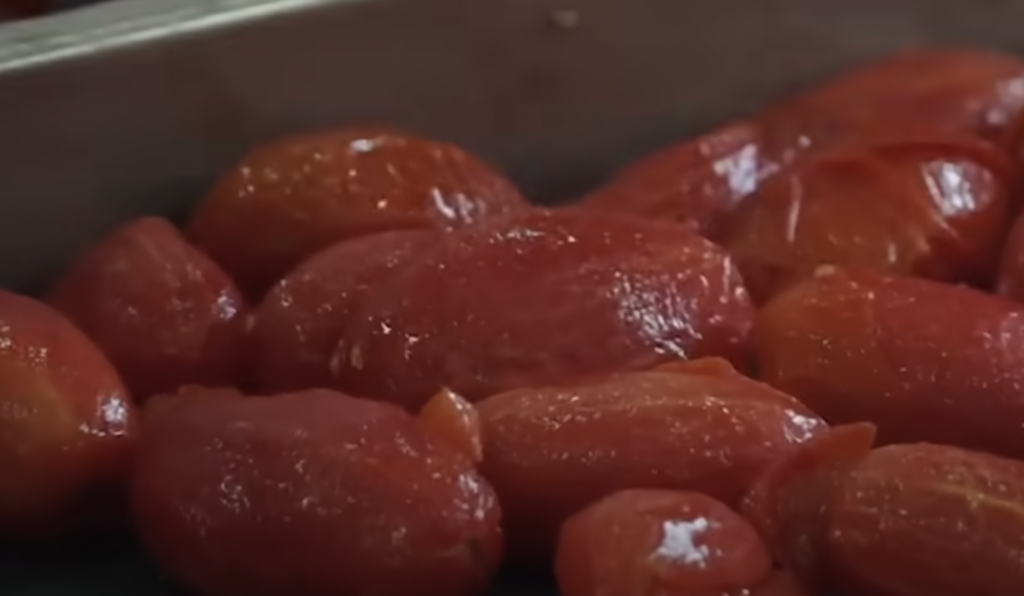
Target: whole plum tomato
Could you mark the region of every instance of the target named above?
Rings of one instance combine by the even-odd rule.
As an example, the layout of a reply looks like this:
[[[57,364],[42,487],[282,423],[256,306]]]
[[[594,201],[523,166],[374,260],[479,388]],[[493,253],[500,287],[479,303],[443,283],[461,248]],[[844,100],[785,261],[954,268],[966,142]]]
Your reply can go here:
[[[722,242],[735,258],[752,296],[763,301],[794,280],[807,276],[819,265],[855,266],[952,282],[966,282],[987,286],[993,278],[1011,210],[1012,167],[1005,155],[986,142],[963,137],[935,136],[882,140],[853,144],[807,157],[765,183],[737,209]]]
[[[575,211],[546,212],[538,210],[445,235],[434,247],[366,292],[331,361],[338,388],[351,394],[384,399],[417,409],[441,387],[448,387],[472,402],[515,387],[564,383],[625,370],[643,369],[672,357],[724,356],[745,364],[747,335],[753,316],[752,304],[727,253],[675,223]]]
[[[853,468],[829,503],[830,523],[829,540],[831,557],[837,569],[836,593],[869,596],[1017,596],[1024,584],[1024,463],[952,447],[926,444],[888,446],[875,450]]]
[[[1017,217],[1004,247],[996,287],[996,293],[1011,298],[1017,301],[1024,302],[1024,214]]]
[[[725,222],[742,199],[754,191],[764,178],[776,171],[779,166],[770,156],[765,155],[761,127],[754,121],[744,120],[727,125],[697,138],[676,144],[644,157],[615,174],[609,182],[586,196],[571,208],[623,213],[652,218],[679,221],[705,237],[716,239],[720,236]]]
[[[825,506],[849,470],[869,453],[877,431],[872,424],[860,423],[835,427],[797,446],[768,466],[752,485],[743,503],[742,512],[751,522],[765,541],[777,561],[797,576],[810,594],[827,594],[829,588],[831,565],[828,559],[828,518]]]
[[[245,329],[243,316],[246,306],[239,291],[228,277],[214,262],[188,243],[174,226],[164,219],[148,217],[133,221],[119,228],[84,253],[56,283],[45,297],[48,302],[63,313],[96,342],[119,370],[136,401],[189,384],[232,385],[240,382],[243,374]]]
[[[749,590],[767,579],[773,571],[771,557],[752,526],[727,506],[703,494],[679,491],[634,489],[614,493],[595,502],[566,520],[560,531],[555,567],[561,596],[716,596]]]
[[[502,545],[499,507],[492,491],[466,458],[422,429],[413,417],[394,405],[352,398],[329,390],[313,390],[270,397],[231,397],[220,393],[208,399],[194,392],[147,412],[134,483],[136,522],[142,541],[159,566],[172,578],[206,596],[335,596],[339,594],[466,596],[482,591],[499,563]]]
[[[95,345],[62,315],[39,301],[0,290],[0,478],[0,539],[39,541],[62,538],[81,530],[106,530],[105,523],[116,524],[123,511],[115,511],[118,492],[130,468],[136,437],[135,410],[116,371]]]
[[[250,296],[261,296],[266,289],[307,256],[338,241],[374,232],[423,227],[455,227],[528,206],[511,182],[458,147],[381,128],[352,128],[288,138],[253,149],[217,183],[194,212],[187,231],[192,239],[226,269]]]
[[[628,373],[577,386],[517,389],[477,403],[483,430],[484,458],[482,470],[497,491],[505,516],[509,542],[514,556],[529,564],[551,554],[558,526],[571,514],[599,498],[626,488],[692,489],[737,507],[753,479],[771,462],[797,445],[825,431],[825,424],[794,398],[733,372],[714,374],[698,364],[696,373],[687,373],[680,365],[669,372],[652,371]]]
[[[331,386],[334,380],[329,367],[332,354],[344,329],[352,322],[353,311],[368,288],[390,275],[418,251],[437,239],[437,232],[426,230],[402,230],[364,236],[339,243],[315,254],[291,272],[271,289],[256,311],[251,336],[254,367],[262,390],[270,393]]]
[[[780,144],[783,139],[806,148],[820,148],[854,139],[870,131],[908,129],[929,130],[939,133],[968,134],[1004,144],[1013,121],[1024,105],[1024,61],[1014,56],[989,51],[957,49],[918,49],[887,56],[848,71],[809,91],[787,100],[761,113],[758,120]]]
[[[827,269],[815,279],[799,284],[768,303],[759,314],[755,325],[754,342],[760,379],[794,396],[834,425],[868,420],[877,425],[880,443],[927,441],[979,449],[1009,456],[1024,457],[1024,443],[1020,438],[1024,420],[1024,306],[970,289],[917,279],[890,277],[871,272],[845,272]]]

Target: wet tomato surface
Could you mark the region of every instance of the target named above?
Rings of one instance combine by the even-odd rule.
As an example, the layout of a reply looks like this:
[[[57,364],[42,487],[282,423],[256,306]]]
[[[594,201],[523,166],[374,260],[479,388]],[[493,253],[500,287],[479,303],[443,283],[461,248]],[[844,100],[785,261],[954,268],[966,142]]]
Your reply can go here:
[[[684,596],[710,596],[716,594],[737,594],[761,584],[772,572],[771,557],[752,526],[724,504],[699,493],[676,491],[636,489],[614,493],[588,506],[568,519],[561,528],[555,565],[561,596],[659,596],[665,594]]]
[[[512,554],[528,559],[550,554],[558,525],[576,510],[615,491],[632,488],[667,488],[699,491],[736,507],[756,476],[777,457],[825,430],[823,422],[793,398],[733,372],[713,374],[698,363],[696,374],[679,367],[669,371],[627,373],[597,382],[570,387],[519,389],[478,402],[484,442],[483,472],[494,486],[503,505]]]
[[[351,394],[386,399],[416,409],[444,386],[473,401],[516,387],[571,382],[617,371],[641,369],[674,357],[722,356],[745,364],[747,335],[753,316],[752,306],[730,258],[722,250],[678,225],[635,218],[581,213],[537,211],[449,234],[398,272],[368,291],[353,316],[353,323],[342,335],[332,362],[337,387]]]
[[[525,201],[511,183],[487,165],[453,145],[412,136],[389,129],[364,127],[291,137],[253,149],[218,182],[193,213],[187,229],[190,237],[232,276],[250,296],[258,296],[307,256],[340,240],[387,230],[432,227],[456,227],[527,207]]]
[[[46,296],[47,301],[67,316],[96,342],[119,370],[134,398],[140,402],[155,394],[173,391],[185,384],[234,385],[243,381],[246,303],[230,278],[205,255],[187,243],[179,231],[169,221],[159,218],[141,218],[119,228],[86,251],[58,280]]]
[[[325,596],[341,593],[470,595],[486,586],[500,559],[502,544],[499,507],[491,489],[454,447],[432,437],[409,414],[393,405],[356,399],[325,389],[271,397],[204,396],[195,392],[174,397],[147,413],[134,484],[135,520],[144,543],[159,564],[181,582],[203,594],[253,596],[292,593]]]
[[[124,515],[118,493],[129,471],[135,444],[137,425],[134,407],[114,367],[93,343],[60,314],[41,302],[0,290],[0,471],[0,540],[49,541],[83,530],[105,531]]]

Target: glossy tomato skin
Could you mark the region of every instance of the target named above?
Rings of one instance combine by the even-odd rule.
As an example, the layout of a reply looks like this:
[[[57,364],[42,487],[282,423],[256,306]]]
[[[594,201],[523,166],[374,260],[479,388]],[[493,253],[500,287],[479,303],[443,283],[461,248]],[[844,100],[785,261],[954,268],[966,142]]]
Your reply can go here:
[[[134,407],[115,369],[92,342],[59,313],[39,301],[0,290],[0,470],[0,539],[43,541],[62,538],[82,530],[105,530],[104,524],[118,522],[118,489],[128,472],[135,445],[137,420]]]
[[[752,526],[723,503],[700,493],[666,490],[635,489],[616,492],[593,503],[566,520],[560,531],[555,567],[561,596],[706,596],[735,593],[755,587],[769,577],[772,571],[772,559]]]
[[[661,149],[628,165],[604,185],[586,196],[571,208],[630,214],[638,216],[677,221],[708,238],[719,239],[726,222],[737,205],[780,167],[775,156],[768,154],[764,143],[762,127],[755,120],[742,120],[719,128],[708,134]]]
[[[1012,210],[1011,193],[1013,176],[1010,162],[994,145],[964,137],[924,135],[894,139],[881,138],[848,145],[807,157],[765,183],[735,211],[722,242],[737,261],[750,292],[763,301],[794,281],[809,275],[820,265],[853,266],[950,282],[966,282],[988,288],[998,264],[1002,242]]]
[[[760,379],[800,399],[833,425],[865,421],[877,424],[880,443],[926,441],[963,446],[1010,456],[1024,456],[1024,446],[1018,438],[1024,422],[1024,309],[1016,303],[966,288],[917,279],[889,277],[869,272],[845,272],[830,270],[776,297],[759,314],[753,336]]]
[[[830,504],[830,549],[838,570],[837,587],[841,593],[871,596],[961,596],[967,594],[1006,596],[1019,594],[1024,581],[1024,568],[1019,560],[1024,549],[1024,463],[958,448],[930,444],[891,445],[873,451],[851,471]]]
[[[247,307],[239,291],[223,271],[197,249],[188,244],[171,223],[162,218],[146,217],[122,226],[83,253],[59,279],[46,296],[48,302],[67,316],[99,345],[119,370],[134,398],[140,401],[158,393],[172,391],[185,384],[231,385],[241,381],[244,352],[243,316]]]
[[[399,229],[431,227],[457,227],[526,207],[526,202],[511,183],[487,165],[451,144],[419,138],[384,128],[365,127],[345,129],[287,138],[254,149],[220,179],[194,212],[188,230],[190,237],[228,271],[249,295],[259,295],[309,255],[338,241],[371,233]]]
[[[209,596],[252,596],[366,594],[405,596],[411,594],[448,596],[476,594],[483,589],[497,566],[501,551],[500,512],[492,491],[467,459],[426,433],[410,415],[393,405],[355,399],[325,389],[271,397],[215,397],[208,400],[192,393],[147,415],[134,486],[136,521],[145,546],[164,571],[184,585]]]
[[[1024,216],[1019,216],[1014,223],[1004,247],[996,287],[996,293],[1024,303]]]
[[[854,139],[866,133],[900,129],[929,130],[940,133],[967,134],[1004,144],[1010,127],[1024,104],[1024,62],[1015,56],[988,51],[956,49],[919,49],[890,55],[851,70],[806,93],[799,95],[763,112],[759,119],[766,128],[799,140],[807,149],[821,148]]]
[[[441,387],[448,387],[472,402],[515,387],[568,383],[621,370],[643,369],[672,357],[722,356],[742,364],[747,356],[746,338],[753,312],[744,287],[727,254],[704,239],[673,223],[580,212],[537,211],[449,234],[413,262],[366,293],[339,345],[333,362],[338,388],[352,394],[385,399],[416,409]]]
[[[829,589],[831,566],[828,553],[829,516],[826,505],[851,469],[870,452],[876,433],[875,427],[868,422],[834,427],[795,448],[768,466],[752,485],[743,501],[742,513],[755,527],[778,562],[793,574],[810,594],[826,594]]]
[[[823,422],[793,398],[737,374],[712,375],[702,371],[690,375],[678,369],[671,372],[640,372],[613,376],[600,381],[575,386],[517,389],[476,403],[483,427],[484,459],[482,470],[501,498],[512,555],[530,564],[551,553],[557,527],[571,514],[594,501],[616,491],[632,488],[682,489],[705,493],[732,506],[737,506],[754,478],[777,457],[826,429]]]
[[[332,386],[333,380],[329,365],[332,354],[344,329],[352,323],[353,312],[364,293],[406,263],[417,252],[437,240],[438,232],[426,230],[403,230],[363,236],[339,243],[317,253],[301,264],[275,285],[256,309],[251,337],[254,366],[261,391],[271,393]]]

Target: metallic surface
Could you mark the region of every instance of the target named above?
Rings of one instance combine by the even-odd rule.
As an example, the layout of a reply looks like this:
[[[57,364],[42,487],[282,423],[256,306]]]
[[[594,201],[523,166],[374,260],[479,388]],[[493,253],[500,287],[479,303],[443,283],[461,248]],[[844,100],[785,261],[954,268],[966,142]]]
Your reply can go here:
[[[984,44],[1013,49],[1024,17],[1024,1],[987,2],[985,10],[954,0],[862,0],[772,0],[767,2],[650,0],[224,0],[125,0],[0,28],[0,226],[0,285],[34,288],[76,249],[127,216],[147,212],[183,213],[217,172],[237,158],[246,145],[285,133],[356,121],[386,121],[462,143],[509,170],[531,196],[544,200],[574,197],[610,165],[667,140],[705,128],[869,56],[918,43]]]

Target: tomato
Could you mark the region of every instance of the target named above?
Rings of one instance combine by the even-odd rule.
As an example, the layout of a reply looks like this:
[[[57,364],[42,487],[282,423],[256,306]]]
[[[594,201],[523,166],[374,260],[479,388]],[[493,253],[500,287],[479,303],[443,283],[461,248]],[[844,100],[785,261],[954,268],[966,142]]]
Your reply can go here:
[[[365,293],[338,345],[333,362],[337,387],[351,394],[390,400],[415,409],[442,387],[448,387],[472,402],[517,387],[574,382],[617,371],[643,369],[673,357],[722,356],[743,364],[747,356],[746,337],[754,312],[729,255],[705,240],[672,223],[580,212],[545,212],[540,210],[445,235],[435,246]]]
[[[310,596],[349,594],[452,596],[476,594],[487,585],[501,554],[500,512],[493,492],[465,457],[424,431],[412,416],[392,405],[356,399],[324,389],[271,397],[183,396],[148,413],[137,466],[133,495],[138,531],[150,554],[170,577],[208,596],[275,596],[292,593]]]
[[[193,213],[188,228],[190,237],[228,271],[251,296],[260,296],[272,284],[309,255],[336,242],[360,235],[398,229],[459,226],[527,207],[526,202],[510,182],[482,162],[453,145],[411,136],[383,128],[350,128],[283,139],[252,150],[214,186]]]
[[[705,493],[732,506],[738,505],[754,478],[781,454],[826,430],[822,421],[793,398],[740,375],[713,375],[675,370],[671,372],[639,372],[613,376],[600,381],[572,386],[518,389],[476,403],[483,429],[484,459],[482,470],[500,496],[511,550],[527,564],[551,553],[556,530],[565,518],[586,505],[615,491],[632,488],[684,489]]]
[[[1024,445],[1019,438],[1024,422],[1024,306],[973,290],[919,279],[890,277],[868,272],[845,272],[831,270],[776,297],[759,313],[753,336],[760,379],[795,396],[834,425],[868,420],[877,425],[880,443],[927,441],[980,449],[1010,456],[1024,456]]]
[[[887,56],[851,70],[818,87],[767,110],[760,115],[759,121],[770,130],[798,130],[800,134],[787,133],[805,145],[817,148],[843,142],[872,131],[901,129],[931,130],[938,133],[969,134],[1004,144],[1009,128],[1024,104],[1024,62],[1015,56],[988,51],[953,49],[918,49]]]
[[[702,494],[691,492],[640,489],[616,492],[590,505],[567,520],[561,529],[555,566],[561,596],[710,596],[752,588],[767,578],[772,570],[771,558],[751,525],[722,503]]]
[[[998,294],[1020,301],[1024,301],[1024,215],[1017,217],[1004,247],[996,288]]]
[[[275,285],[256,310],[252,339],[253,360],[261,389],[270,393],[331,386],[334,380],[329,367],[331,356],[343,331],[351,322],[352,312],[367,289],[384,279],[401,266],[417,251],[436,241],[436,232],[417,230],[388,232],[361,237],[336,244],[312,256]]]
[[[135,410],[116,371],[95,345],[58,312],[32,299],[0,290],[0,475],[0,538],[46,541],[86,529],[106,530],[105,524],[117,522],[117,491],[127,473],[135,445],[136,431]]]
[[[736,210],[722,243],[734,255],[752,295],[763,301],[794,280],[808,275],[819,265],[855,266],[952,282],[967,282],[987,286],[993,277],[1011,209],[1010,193],[1012,170],[1007,159],[994,146],[964,138],[934,136],[869,142],[846,146],[803,159],[786,172],[767,181]]]
[[[420,422],[424,427],[449,441],[461,452],[467,456],[475,463],[480,463],[483,457],[482,426],[479,415],[474,406],[457,394],[447,389],[443,389],[429,400],[421,410],[418,417]]]
[[[779,168],[770,155],[765,155],[761,128],[753,121],[738,121],[692,140],[681,142],[644,157],[620,171],[604,186],[589,194],[573,207],[679,221],[704,236],[715,239],[721,235],[722,227],[738,203],[757,188],[761,181]]]
[[[888,446],[874,451],[854,467],[831,502],[830,552],[838,570],[838,593],[879,596],[961,596],[969,594],[996,596],[1016,596],[1024,584],[1024,566],[1020,563],[1024,545],[1024,463],[947,446],[920,444]]]
[[[829,579],[827,575],[830,565],[827,555],[828,515],[824,505],[828,503],[838,484],[849,470],[870,451],[877,431],[871,424],[861,423],[836,427],[798,446],[766,468],[753,484],[743,502],[742,511],[765,540],[776,559],[787,569],[798,575],[811,594],[826,593]]]
[[[207,257],[186,242],[180,233],[165,219],[146,217],[122,226],[85,252],[51,288],[46,300],[67,316],[99,345],[118,369],[136,400],[143,400],[154,394],[171,391],[184,384],[232,385],[238,383],[242,377],[245,302],[232,281]]]
[[[731,594],[728,596],[818,596],[818,594],[811,592],[806,592],[790,573],[783,571],[776,571],[764,582],[755,588],[735,594]]]

